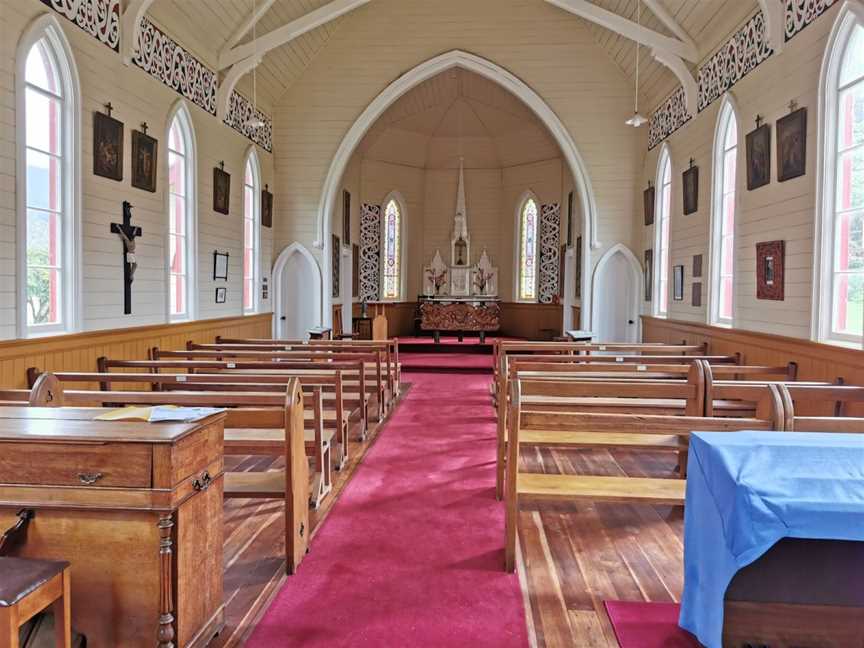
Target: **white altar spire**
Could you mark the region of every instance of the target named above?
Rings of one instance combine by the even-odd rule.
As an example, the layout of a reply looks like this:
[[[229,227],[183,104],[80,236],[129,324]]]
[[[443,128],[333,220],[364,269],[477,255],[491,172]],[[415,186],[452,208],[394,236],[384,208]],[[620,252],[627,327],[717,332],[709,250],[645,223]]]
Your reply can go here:
[[[464,185],[464,165],[463,167],[464,158],[460,156],[459,176],[458,183],[456,212],[455,217],[453,239],[459,239],[468,240],[466,199]]]

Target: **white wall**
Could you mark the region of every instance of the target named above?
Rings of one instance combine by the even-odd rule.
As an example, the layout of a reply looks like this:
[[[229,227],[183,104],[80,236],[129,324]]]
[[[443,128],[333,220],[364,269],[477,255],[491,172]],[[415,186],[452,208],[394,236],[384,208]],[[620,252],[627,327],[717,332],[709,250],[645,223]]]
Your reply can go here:
[[[1,0],[0,5],[0,166],[0,339],[16,336],[16,249],[16,99],[15,95],[16,51],[20,37],[35,18],[44,13],[54,14],[71,45],[81,84],[83,224],[83,329],[90,330],[167,322],[165,265],[167,226],[166,194],[167,184],[166,142],[167,118],[179,95],[139,68],[122,64],[121,56],[37,0]],[[189,101],[198,150],[198,311],[200,319],[242,314],[243,172],[249,140]],[[119,182],[92,175],[93,113],[110,101],[114,107],[114,117],[125,123],[124,180]],[[136,251],[138,266],[133,287],[133,315],[123,316],[122,254],[120,240],[109,232],[110,223],[120,221],[122,200],[129,200],[134,206],[133,221],[144,229]],[[160,165],[155,194],[131,187],[131,131],[147,121],[150,134],[159,140]],[[230,215],[225,216],[212,211],[212,169],[222,160],[232,177]],[[229,282],[212,282],[213,249],[230,253]],[[273,257],[273,238],[271,229],[262,228],[262,269],[268,280]],[[258,148],[263,180],[273,188],[273,156]],[[215,305],[215,285],[228,285],[228,302]],[[211,65],[216,52],[194,52]],[[271,310],[266,301],[262,310]]]
[[[815,221],[818,142],[818,85],[824,50],[839,7],[839,2],[787,43],[782,53],[773,55],[735,85],[730,93],[739,107],[738,208],[736,222],[736,245],[735,328],[810,338],[813,243]],[[667,139],[672,161],[671,265],[683,264],[685,268],[684,302],[669,301],[669,318],[699,322],[708,322],[709,286],[709,237],[712,200],[712,158],[714,132],[721,103],[719,99]],[[776,171],[776,120],[788,113],[790,99],[808,109],[806,175],[779,184]],[[756,300],[756,242],[786,240],[785,301]],[[752,191],[746,191],[745,134],[753,130],[757,113],[772,126],[772,172],[770,184]],[[690,156],[700,168],[699,212],[683,216],[681,173],[687,168]],[[704,255],[702,307],[691,307],[692,256],[696,254]],[[649,180],[655,182],[660,146],[646,154],[639,195]],[[644,227],[641,205],[636,212],[635,227],[642,231],[641,248],[636,255],[642,258],[644,249],[653,248],[653,227]],[[650,304],[643,303],[644,312],[650,312]]]

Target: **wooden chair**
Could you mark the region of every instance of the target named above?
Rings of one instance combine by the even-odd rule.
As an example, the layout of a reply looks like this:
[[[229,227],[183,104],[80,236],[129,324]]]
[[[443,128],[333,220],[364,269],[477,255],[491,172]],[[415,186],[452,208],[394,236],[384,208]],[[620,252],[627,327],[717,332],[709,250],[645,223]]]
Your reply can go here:
[[[333,323],[333,339],[336,340],[355,339],[355,333],[345,333],[343,323],[342,307],[338,304],[333,304],[333,315],[332,319]]]
[[[55,648],[70,648],[72,635],[71,626],[70,583],[69,563],[61,561],[39,560],[10,557],[0,557],[0,646],[7,648],[18,648],[20,628],[37,614],[51,606],[54,615]]]

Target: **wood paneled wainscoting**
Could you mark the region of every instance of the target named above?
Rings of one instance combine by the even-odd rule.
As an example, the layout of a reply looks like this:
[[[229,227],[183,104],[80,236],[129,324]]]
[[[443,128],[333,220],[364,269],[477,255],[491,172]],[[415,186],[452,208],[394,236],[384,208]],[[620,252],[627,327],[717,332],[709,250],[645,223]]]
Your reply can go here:
[[[501,334],[510,337],[515,337],[533,340],[547,340],[563,334],[563,306],[559,304],[549,304],[510,302],[501,302]]]
[[[643,341],[649,342],[697,344],[708,342],[710,354],[722,354],[742,353],[744,363],[754,365],[780,366],[792,361],[799,363],[798,380],[816,380],[832,382],[841,377],[848,384],[864,385],[864,351],[777,335],[711,326],[704,324],[642,316]]]
[[[0,342],[0,388],[26,388],[26,369],[32,366],[51,371],[96,371],[96,359],[101,356],[126,359],[146,359],[148,347],[157,346],[166,349],[183,349],[188,339],[198,343],[212,343],[217,335],[235,338],[270,338],[272,331],[272,313],[213,319],[171,324],[166,324],[95,331],[33,339],[23,339]]]

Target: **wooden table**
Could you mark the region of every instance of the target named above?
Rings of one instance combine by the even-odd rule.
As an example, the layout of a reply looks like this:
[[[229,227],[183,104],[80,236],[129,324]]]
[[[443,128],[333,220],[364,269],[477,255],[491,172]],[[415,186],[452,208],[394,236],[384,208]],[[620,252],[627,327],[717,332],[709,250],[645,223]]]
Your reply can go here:
[[[94,648],[160,647],[196,647],[206,645],[224,624],[223,591],[223,413],[192,424],[93,421],[103,408],[0,408],[0,532],[14,525],[19,509],[32,509],[36,512],[27,529],[26,540],[13,554],[23,557],[62,559],[71,562],[73,626]]]
[[[497,300],[479,298],[461,299],[430,298],[420,303],[421,330],[432,331],[436,345],[440,342],[441,331],[456,332],[461,343],[465,332],[475,332],[479,333],[480,344],[484,343],[486,333],[498,331],[500,327],[500,306]]]

